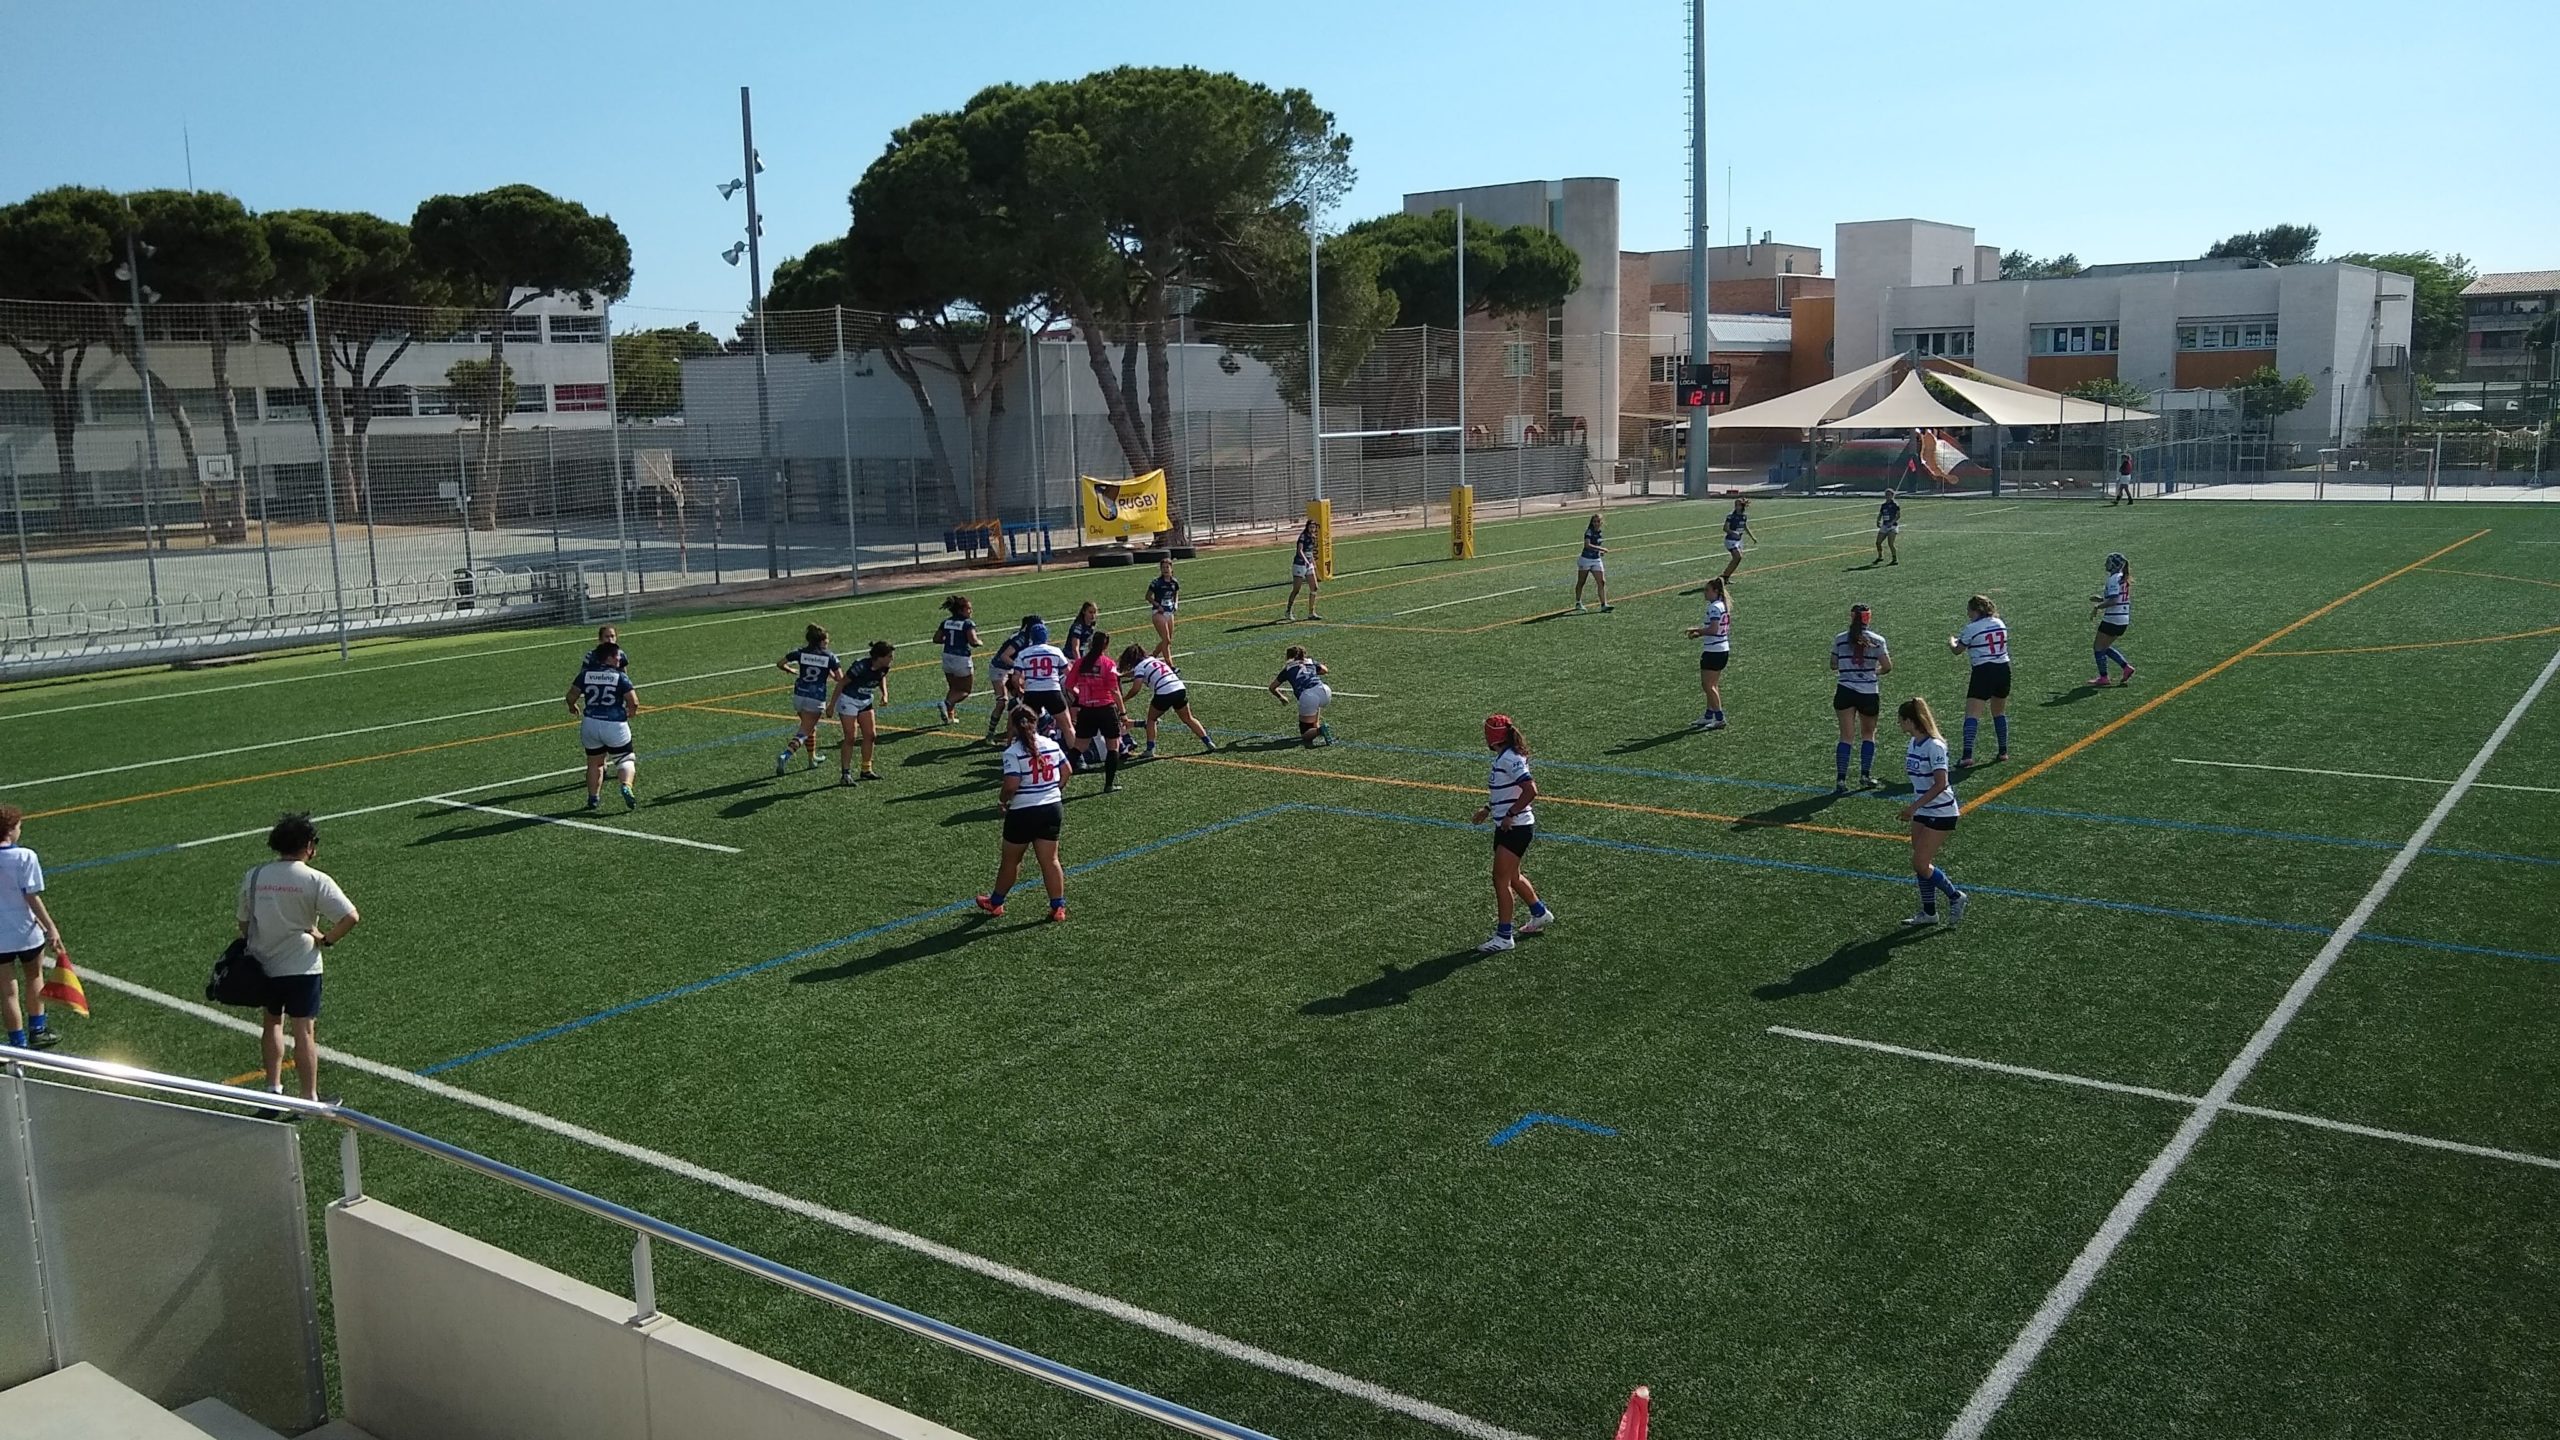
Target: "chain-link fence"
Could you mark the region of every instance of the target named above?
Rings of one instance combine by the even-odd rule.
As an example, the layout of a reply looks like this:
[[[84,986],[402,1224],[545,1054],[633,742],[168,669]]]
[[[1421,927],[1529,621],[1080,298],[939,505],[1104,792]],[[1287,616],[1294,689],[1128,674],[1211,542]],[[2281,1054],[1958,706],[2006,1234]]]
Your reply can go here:
[[[304,302],[118,307],[0,302],[0,467],[10,504],[16,595],[0,599],[0,674],[347,639],[379,630],[610,617],[652,591],[832,575],[946,560],[1034,565],[1082,542],[1079,480],[1166,471],[1182,537],[1209,538],[1292,526],[1321,487],[1342,519],[1429,522],[1463,478],[1487,513],[1639,482],[1608,402],[1621,338],[1541,335],[1537,325],[1451,330],[1322,335],[1322,441],[1308,413],[1305,328],[1216,326],[1178,315],[1120,336],[984,326],[957,331],[845,310],[776,313],[755,324],[528,296],[503,313]]]

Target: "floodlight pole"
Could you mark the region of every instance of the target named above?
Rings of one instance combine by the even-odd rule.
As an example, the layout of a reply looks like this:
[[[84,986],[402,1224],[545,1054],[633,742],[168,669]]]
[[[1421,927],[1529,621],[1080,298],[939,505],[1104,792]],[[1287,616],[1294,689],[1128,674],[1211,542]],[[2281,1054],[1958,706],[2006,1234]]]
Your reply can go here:
[[[761,276],[760,239],[761,219],[756,190],[757,155],[752,136],[752,112],[749,86],[740,87],[744,185],[747,215],[746,230],[751,290],[751,313],[755,347],[760,471],[766,484],[766,539],[769,580],[779,575],[775,478],[772,454],[768,354]]]
[[[1689,360],[1692,365],[1711,363],[1709,341],[1706,109],[1706,0],[1690,0],[1691,58],[1690,213],[1689,294]],[[1709,492],[1709,413],[1703,405],[1691,412],[1683,491],[1693,499]]]
[[[128,202],[125,248],[136,365],[141,389],[148,469],[139,492],[145,531],[144,542],[149,598],[155,635],[162,633],[155,547],[159,541],[151,492],[158,478],[161,462],[153,379],[148,350],[143,293],[134,227]]]

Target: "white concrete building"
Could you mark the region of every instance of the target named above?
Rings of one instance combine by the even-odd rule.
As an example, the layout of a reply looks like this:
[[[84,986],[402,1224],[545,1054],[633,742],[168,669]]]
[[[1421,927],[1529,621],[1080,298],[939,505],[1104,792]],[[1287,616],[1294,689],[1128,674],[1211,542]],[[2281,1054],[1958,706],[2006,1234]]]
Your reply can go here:
[[[1536,371],[1547,381],[1544,414],[1504,417],[1504,434],[1517,434],[1525,425],[1565,425],[1578,418],[1587,432],[1587,452],[1595,464],[1605,464],[1620,453],[1619,419],[1627,350],[1632,349],[1640,364],[1647,337],[1626,335],[1621,312],[1622,268],[1619,222],[1619,182],[1612,178],[1571,178],[1410,193],[1404,197],[1404,213],[1425,216],[1463,204],[1468,218],[1503,226],[1529,226],[1559,236],[1581,261],[1580,287],[1545,317],[1544,354]]]
[[[1912,219],[1843,223],[1836,228],[1835,371],[1846,372],[1896,352],[1944,356],[2055,391],[2092,379],[2117,378],[2147,391],[2217,389],[2266,366],[2313,383],[2313,402],[2273,426],[2278,438],[2313,442],[2340,429],[2357,430],[2403,395],[2415,286],[2409,277],[2343,263],[2277,267],[2247,260],[2195,260],[2098,266],[2065,279],[2002,281],[1997,247],[1979,244],[1971,227]]]

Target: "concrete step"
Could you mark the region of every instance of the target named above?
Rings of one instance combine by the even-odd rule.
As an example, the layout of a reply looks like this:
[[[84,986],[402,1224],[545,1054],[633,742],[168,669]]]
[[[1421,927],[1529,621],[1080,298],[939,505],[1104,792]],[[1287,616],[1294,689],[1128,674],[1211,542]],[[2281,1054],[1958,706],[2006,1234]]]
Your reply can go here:
[[[0,1408],[8,1415],[8,1440],[205,1440],[205,1432],[178,1418],[85,1361],[14,1387],[0,1396]]]
[[[173,1413],[213,1440],[284,1440],[277,1433],[215,1398],[207,1397],[177,1408]]]

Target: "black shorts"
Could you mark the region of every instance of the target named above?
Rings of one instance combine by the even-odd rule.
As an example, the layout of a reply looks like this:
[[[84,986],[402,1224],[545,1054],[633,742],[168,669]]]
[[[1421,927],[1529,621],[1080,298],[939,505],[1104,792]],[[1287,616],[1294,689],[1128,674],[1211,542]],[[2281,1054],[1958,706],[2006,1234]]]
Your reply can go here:
[[[2009,699],[2012,685],[2012,667],[2007,661],[1975,666],[1971,669],[1967,698],[1971,700]]]
[[[38,964],[44,947],[39,946],[25,950],[12,952],[0,952],[0,964],[15,963],[23,965]]]
[[[1943,832],[1953,832],[1957,827],[1959,817],[1934,817],[1933,816],[1914,816],[1914,823]]]
[[[312,1020],[320,1014],[324,976],[318,974],[264,977],[262,1005],[267,1014]]]
[[[1122,733],[1121,711],[1115,706],[1089,706],[1078,708],[1075,719],[1076,732],[1081,738],[1098,735],[1113,739],[1119,738]]]
[[[588,757],[627,756],[633,753],[634,745],[627,741],[618,745],[599,747],[585,747],[584,752]]]
[[[1004,815],[1003,838],[1006,844],[1027,844],[1037,841],[1057,841],[1062,834],[1063,806],[1057,802],[1045,805],[1007,810]]]
[[[1855,691],[1845,686],[1836,686],[1832,709],[1836,711],[1853,710],[1864,717],[1873,718],[1880,714],[1880,693]]]
[[[1508,851],[1516,856],[1524,856],[1534,840],[1534,823],[1526,825],[1516,825],[1505,828],[1497,828],[1493,833],[1493,842],[1497,848]]]
[[[2099,635],[2111,640],[2120,637],[2126,633],[2129,628],[2129,624],[2118,624],[2106,622],[2101,622],[2097,628]]]
[[[1038,713],[1052,715],[1064,714],[1068,708],[1066,697],[1062,691],[1050,690],[1024,690],[1020,696],[1021,704]]]
[[[1726,668],[1730,658],[1730,651],[1708,651],[1701,653],[1700,666],[1701,671],[1720,671]]]
[[[1187,688],[1153,695],[1149,703],[1150,718],[1187,708],[1188,704]]]

